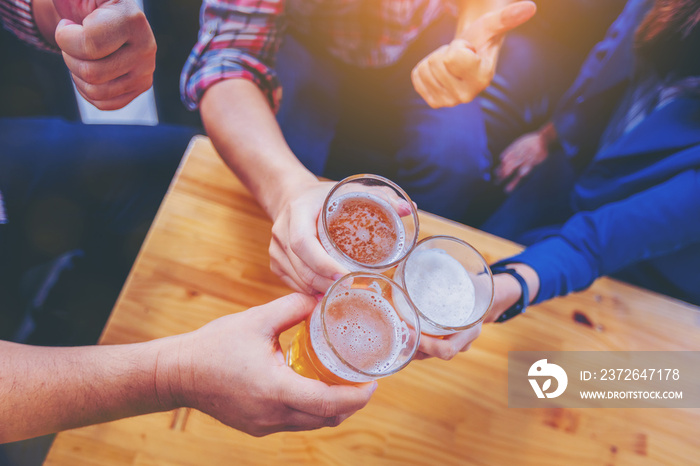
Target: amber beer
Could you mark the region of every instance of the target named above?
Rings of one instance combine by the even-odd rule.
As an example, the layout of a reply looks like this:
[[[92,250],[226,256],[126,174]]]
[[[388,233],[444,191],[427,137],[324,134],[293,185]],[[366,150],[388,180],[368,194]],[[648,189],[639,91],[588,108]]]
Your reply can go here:
[[[400,218],[395,210],[385,201],[378,197],[368,193],[349,193],[334,201],[328,208],[327,222],[328,226],[328,235],[330,239],[343,253],[356,262],[372,265],[391,262],[402,250],[405,239],[405,235]]]
[[[408,364],[416,351],[420,333],[418,315],[401,289],[389,279],[380,275],[364,273],[350,273],[334,284],[294,338],[287,353],[287,363],[299,374],[331,384],[348,384],[365,382],[393,374]]]
[[[319,239],[329,255],[351,271],[383,271],[398,263],[415,244],[418,228],[417,213],[413,204],[405,193],[397,186],[387,179],[373,175],[358,175],[341,181],[328,195],[318,219],[318,227]]]

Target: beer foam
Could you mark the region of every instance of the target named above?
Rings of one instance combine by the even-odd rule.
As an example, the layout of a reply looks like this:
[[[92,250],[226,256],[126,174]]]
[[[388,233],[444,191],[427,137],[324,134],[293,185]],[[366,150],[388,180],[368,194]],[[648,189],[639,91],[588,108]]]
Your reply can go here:
[[[470,319],[475,307],[475,287],[467,272],[461,264],[444,250],[435,248],[414,251],[404,265],[404,279],[406,290],[419,311],[434,322],[447,327],[457,327],[466,325],[470,323]]]
[[[338,197],[329,204],[326,211],[327,224],[331,238],[338,248],[345,254],[358,262],[373,265],[390,263],[396,260],[403,252],[406,240],[404,226],[395,209],[386,201],[380,197],[366,192],[351,192]],[[364,208],[352,209],[353,201],[364,201]]]
[[[369,290],[353,289],[338,293],[327,306],[325,322],[328,339],[340,357],[351,366],[366,373],[381,375],[392,367],[408,340],[409,331],[405,323],[401,321],[390,303],[378,294]],[[352,380],[347,373],[331,361],[333,354],[316,347],[321,345],[314,344],[319,359],[331,370],[339,376]],[[316,334],[314,343],[324,336]]]

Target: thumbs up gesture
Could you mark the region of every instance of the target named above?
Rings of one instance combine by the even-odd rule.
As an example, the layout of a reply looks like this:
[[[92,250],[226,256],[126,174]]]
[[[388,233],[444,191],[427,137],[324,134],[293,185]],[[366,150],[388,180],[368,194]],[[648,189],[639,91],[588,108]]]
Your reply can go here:
[[[123,107],[151,87],[155,65],[156,43],[148,21],[133,0],[52,0],[61,20],[55,29],[55,39],[80,94],[100,110],[115,110]]]
[[[484,15],[469,25],[464,31],[460,31],[457,36],[450,44],[442,46],[422,60],[413,70],[411,76],[415,90],[432,108],[449,107],[469,102],[489,85],[494,75],[500,46],[506,33],[529,20],[536,12],[536,5],[530,1],[520,1]]]

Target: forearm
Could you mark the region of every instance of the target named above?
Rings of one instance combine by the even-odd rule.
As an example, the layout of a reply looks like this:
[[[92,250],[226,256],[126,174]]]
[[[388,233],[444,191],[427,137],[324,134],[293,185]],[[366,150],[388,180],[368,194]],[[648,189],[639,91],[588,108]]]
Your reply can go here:
[[[67,348],[36,347],[0,341],[0,443],[9,442],[78,427],[153,412],[174,408],[174,392],[161,376],[160,386],[156,383],[160,352],[161,373],[170,376],[171,370],[165,370],[177,350],[179,336],[140,344]]]
[[[37,28],[47,43],[53,46],[56,46],[55,35],[55,30],[60,18],[55,8],[52,0],[33,0],[32,5],[33,13]]]
[[[301,164],[286,143],[272,111],[264,95],[253,82],[243,79],[230,79],[217,83],[208,89],[201,100],[201,114],[207,132],[221,156],[251,192],[271,218],[275,218],[286,197],[299,190],[304,186],[316,182],[316,177]]]

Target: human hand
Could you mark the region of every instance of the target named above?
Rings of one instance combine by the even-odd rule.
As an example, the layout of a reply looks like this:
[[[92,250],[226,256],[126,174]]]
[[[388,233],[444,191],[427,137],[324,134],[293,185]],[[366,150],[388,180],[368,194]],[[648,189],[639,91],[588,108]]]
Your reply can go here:
[[[504,189],[506,193],[512,192],[522,179],[528,175],[534,167],[546,160],[549,154],[549,145],[556,136],[555,130],[553,125],[549,124],[542,129],[536,132],[526,134],[517,139],[506,148],[500,156],[500,163],[496,170],[496,179],[499,184],[510,178],[510,180]]]
[[[101,110],[114,110],[124,107],[136,97],[150,88],[155,67],[156,42],[146,17],[133,0],[54,0],[54,6],[62,19],[56,27],[55,38],[78,91],[84,98]]]
[[[272,237],[269,249],[271,270],[294,290],[308,294],[324,293],[334,281],[349,272],[329,256],[318,239],[317,221],[327,195],[336,183],[330,182],[313,181],[309,184],[300,187],[285,201],[275,217],[272,229]]]
[[[269,249],[271,268],[286,284],[297,291],[309,294],[322,294],[331,286],[333,282],[349,272],[346,268],[337,263],[326,251],[318,238],[318,219],[329,191],[337,184],[333,182],[321,182],[315,179],[311,182],[295,186],[293,193],[288,195],[289,199],[281,203],[282,207],[274,210],[272,215],[274,219],[271,244]],[[399,196],[395,190],[387,186],[365,186],[358,184],[352,190],[367,192],[386,201],[402,217],[409,215],[414,211],[415,205]]]
[[[471,343],[480,335],[482,324],[481,322],[475,326],[457,333],[441,338],[425,335],[421,335],[421,339],[419,348],[414,359],[420,360],[432,357],[437,357],[444,360],[450,360],[456,356],[459,352],[465,352],[471,347]]]
[[[314,298],[298,294],[293,294],[244,312],[220,318],[191,333],[176,338],[178,351],[162,351],[158,363],[158,395],[166,398],[175,393],[175,406],[192,407],[212,416],[225,424],[254,436],[262,436],[276,432],[309,430],[338,425],[352,414],[366,405],[377,386],[376,382],[355,386],[329,386],[322,382],[303,377],[287,366],[278,339],[279,334],[300,322],[310,314],[317,302]]]
[[[498,54],[504,34],[529,20],[536,12],[536,5],[530,1],[521,1],[482,16],[468,26],[465,31],[460,31],[455,39],[448,45],[444,45],[426,57],[414,67],[411,77],[415,90],[432,108],[449,107],[471,101],[489,85],[495,73]]]
[[[504,312],[516,303],[521,298],[522,290],[519,282],[510,274],[502,273],[493,276],[494,288],[494,298],[491,306],[482,322],[471,328],[442,338],[422,335],[419,350],[414,358],[419,360],[433,357],[437,357],[444,360],[450,360],[460,352],[465,352],[471,347],[471,343],[479,337],[483,323],[492,323]],[[526,281],[531,299],[535,299],[539,291],[539,276],[536,271],[526,264],[518,263],[508,265],[519,273]]]

